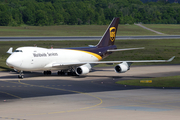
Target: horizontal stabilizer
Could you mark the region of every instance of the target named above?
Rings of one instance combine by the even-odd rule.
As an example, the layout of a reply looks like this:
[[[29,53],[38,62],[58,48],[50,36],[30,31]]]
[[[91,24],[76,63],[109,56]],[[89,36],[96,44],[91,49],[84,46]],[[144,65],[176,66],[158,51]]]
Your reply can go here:
[[[106,51],[110,52],[123,51],[132,50],[144,49],[144,47],[139,47],[141,48],[132,48],[120,49],[114,49],[108,50]]]
[[[90,47],[96,47],[93,45],[87,45]]]

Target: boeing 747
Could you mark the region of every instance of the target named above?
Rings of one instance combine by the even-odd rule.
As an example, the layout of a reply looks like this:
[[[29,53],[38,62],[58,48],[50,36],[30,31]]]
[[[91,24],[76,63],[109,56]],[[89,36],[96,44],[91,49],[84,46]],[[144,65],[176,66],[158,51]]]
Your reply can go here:
[[[168,60],[139,60],[117,61],[99,61],[101,60],[108,56],[112,53],[118,51],[134,50],[139,49],[144,49],[142,48],[137,48],[117,49],[117,48],[114,44],[117,31],[118,28],[119,18],[114,18],[102,37],[98,44],[95,46],[91,45],[88,47],[65,48],[50,49],[38,47],[21,47],[17,48],[13,53],[11,48],[6,52],[10,54],[11,54],[6,61],[6,64],[10,67],[14,69],[19,72],[18,78],[23,78],[23,71],[44,71],[44,74],[51,74],[51,71],[58,71],[58,74],[61,75],[68,73],[76,75],[82,75],[87,74],[91,71],[92,67],[98,64],[110,64],[117,63],[117,64],[114,69],[116,73],[122,73],[126,72],[130,69],[130,65],[135,62],[169,62],[171,61],[175,58],[173,57]]]

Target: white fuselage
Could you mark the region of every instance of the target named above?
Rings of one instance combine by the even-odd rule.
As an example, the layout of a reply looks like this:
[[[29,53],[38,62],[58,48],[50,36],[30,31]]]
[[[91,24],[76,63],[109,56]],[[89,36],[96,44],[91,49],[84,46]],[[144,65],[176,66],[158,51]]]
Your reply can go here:
[[[68,68],[61,66],[63,67],[54,67],[53,69],[52,64],[54,63],[58,63],[83,62],[92,62],[99,61],[101,58],[95,54],[92,54],[94,53],[79,50],[63,49],[49,49],[37,47],[20,47],[22,48],[17,48],[15,52],[12,53],[6,61],[6,64],[12,68],[23,71],[31,71],[44,70],[42,71],[49,70],[59,70],[68,69]]]

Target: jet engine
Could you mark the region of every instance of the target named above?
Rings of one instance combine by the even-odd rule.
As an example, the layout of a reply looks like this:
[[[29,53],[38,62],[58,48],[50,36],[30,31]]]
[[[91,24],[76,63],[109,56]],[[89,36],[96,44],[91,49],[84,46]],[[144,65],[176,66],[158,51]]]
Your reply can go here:
[[[115,72],[119,73],[123,73],[128,71],[130,68],[130,63],[125,62],[121,62],[123,63],[116,65],[114,69],[115,69]]]
[[[91,65],[89,64],[85,64],[87,65],[83,65],[76,68],[76,74],[79,75],[88,74],[89,73],[91,69]]]

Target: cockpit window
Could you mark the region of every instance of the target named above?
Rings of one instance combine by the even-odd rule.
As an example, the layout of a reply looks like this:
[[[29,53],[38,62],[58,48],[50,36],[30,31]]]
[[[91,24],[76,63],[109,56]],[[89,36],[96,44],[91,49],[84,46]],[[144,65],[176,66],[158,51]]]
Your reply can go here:
[[[24,52],[21,50],[16,50],[13,52]]]

